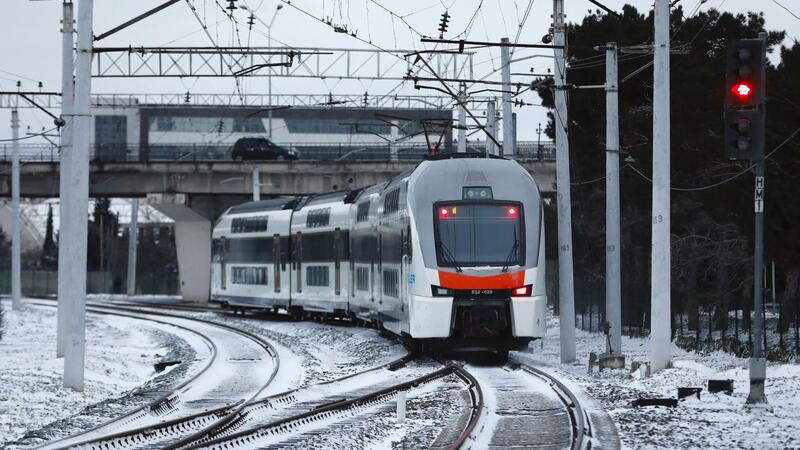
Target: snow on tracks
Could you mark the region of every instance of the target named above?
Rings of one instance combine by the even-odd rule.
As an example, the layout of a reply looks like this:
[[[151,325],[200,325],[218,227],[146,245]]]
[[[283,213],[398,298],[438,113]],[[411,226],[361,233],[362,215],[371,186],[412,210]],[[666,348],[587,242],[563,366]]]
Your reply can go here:
[[[158,446],[178,440],[204,427],[213,425],[234,412],[237,406],[255,398],[267,387],[278,372],[279,364],[276,351],[269,342],[256,335],[225,324],[163,312],[129,307],[114,307],[92,304],[88,307],[91,313],[130,317],[191,331],[201,337],[211,349],[211,356],[203,369],[165,395],[146,406],[86,432],[49,444],[44,448],[60,448],[77,446],[84,448],[99,448],[109,441],[135,447]],[[183,426],[173,426],[180,422]]]

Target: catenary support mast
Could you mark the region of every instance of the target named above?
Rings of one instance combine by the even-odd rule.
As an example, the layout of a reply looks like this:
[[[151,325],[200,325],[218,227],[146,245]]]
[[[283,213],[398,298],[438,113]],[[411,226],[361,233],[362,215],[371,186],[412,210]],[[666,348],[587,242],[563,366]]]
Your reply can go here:
[[[621,355],[621,268],[620,255],[621,249],[620,226],[620,195],[619,160],[620,156],[619,131],[618,76],[618,52],[616,43],[607,43],[606,52],[606,119],[607,123],[606,134],[606,315],[610,328],[610,335],[611,353]]]
[[[66,253],[59,256],[61,261],[69,261],[66,295],[62,300],[67,302],[67,324],[69,331],[65,347],[64,370],[64,385],[78,391],[84,390],[85,342],[85,315],[88,215],[89,168],[91,117],[90,105],[91,89],[93,0],[80,0],[78,14],[78,32],[75,87],[75,97],[73,118],[72,155],[70,159],[70,179],[66,192],[72,212],[60,238],[67,241]]]
[[[20,200],[20,168],[19,117],[17,109],[13,109],[11,113],[12,143],[12,171],[11,232],[12,247],[11,250],[11,286],[12,306],[13,310],[20,310],[22,307],[21,292],[21,263]]]
[[[501,47],[501,63],[502,91],[502,115],[503,141],[500,156],[512,157],[515,153],[514,144],[514,129],[512,119],[511,80],[510,62],[509,47]],[[509,43],[509,38],[502,38],[501,43]]]
[[[554,0],[553,27],[555,52],[554,65],[555,112],[554,123],[555,128],[556,152],[557,203],[558,212],[559,278],[560,344],[561,362],[573,362],[576,356],[575,339],[575,319],[571,211],[568,127],[568,120],[566,70],[566,42],[564,16],[564,0]]]
[[[72,117],[74,97],[74,82],[73,78],[74,66],[73,56],[74,35],[74,3],[69,0],[63,2],[62,37],[62,104],[61,115],[65,125],[61,131],[59,174],[60,187],[59,192],[59,221],[60,225],[59,234],[63,236],[64,224],[72,222],[69,216],[72,210],[69,204],[69,196],[65,194],[68,188],[71,178],[69,174],[70,162],[72,155],[72,131],[74,126]],[[68,264],[59,258],[57,295],[58,301],[57,318],[57,357],[63,357],[67,334],[66,314],[67,302],[67,291],[69,283]],[[67,244],[66,239],[59,239],[59,255],[67,255]]]
[[[487,103],[487,113],[486,111],[487,119],[487,132],[493,136],[496,136],[496,120],[495,99],[490,99]],[[486,138],[486,146],[485,148],[486,154],[497,154],[497,149],[492,139]]]
[[[670,36],[669,26],[670,10],[670,0],[655,0],[654,92],[653,107],[653,164],[651,286],[651,361],[654,372],[670,366],[671,317],[670,313],[671,303],[670,196],[670,52],[669,44]]]
[[[128,252],[127,271],[127,296],[133,296],[136,294],[136,272],[137,262],[138,240],[138,221],[139,201],[138,197],[131,200],[131,214],[129,226]]]

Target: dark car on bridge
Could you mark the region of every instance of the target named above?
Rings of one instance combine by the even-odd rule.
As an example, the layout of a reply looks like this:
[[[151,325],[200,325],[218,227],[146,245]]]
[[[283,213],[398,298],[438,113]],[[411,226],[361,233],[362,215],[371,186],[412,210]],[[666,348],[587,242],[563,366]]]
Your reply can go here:
[[[246,137],[236,141],[233,147],[231,155],[232,159],[239,161],[244,160],[297,160],[299,155],[296,150],[279,146],[270,141],[269,139],[261,137]]]

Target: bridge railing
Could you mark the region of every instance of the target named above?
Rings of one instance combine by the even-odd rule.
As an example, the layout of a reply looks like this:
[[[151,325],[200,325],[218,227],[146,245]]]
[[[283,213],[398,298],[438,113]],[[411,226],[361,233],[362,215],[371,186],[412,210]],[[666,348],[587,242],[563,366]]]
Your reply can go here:
[[[91,146],[90,159],[94,162],[204,162],[231,161],[231,146],[215,144],[152,144],[144,146],[121,144],[104,144]],[[280,145],[298,150],[300,160],[325,162],[346,161],[368,161],[372,162],[393,161],[420,161],[428,152],[427,146],[415,143],[385,144],[301,143],[281,143]],[[555,148],[552,142],[523,142],[517,142],[516,160],[530,160],[551,161],[555,160]],[[60,158],[59,146],[46,144],[25,144],[20,146],[20,158],[22,162],[58,162]],[[0,148],[0,161],[11,161],[12,148],[11,144],[2,144]],[[483,142],[467,143],[467,151],[472,152],[483,153],[485,148]],[[444,146],[439,151],[455,151],[454,145],[450,147]]]

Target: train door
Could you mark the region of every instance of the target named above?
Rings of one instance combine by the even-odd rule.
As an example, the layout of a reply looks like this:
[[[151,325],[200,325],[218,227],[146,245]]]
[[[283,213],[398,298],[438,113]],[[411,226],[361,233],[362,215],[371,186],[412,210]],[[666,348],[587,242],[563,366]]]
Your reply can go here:
[[[292,246],[293,254],[293,264],[295,269],[296,283],[296,291],[298,294],[302,292],[302,232],[297,232],[293,247]]]
[[[226,289],[226,263],[227,243],[226,239],[223,235],[219,240],[220,264],[220,281],[221,289],[224,290]]]
[[[408,293],[410,258],[410,253],[409,249],[410,245],[410,227],[404,225],[401,229],[401,237],[400,241],[401,249],[400,253],[401,257],[399,284],[400,304],[401,316],[405,316],[408,302]]]
[[[279,234],[273,234],[273,257],[274,271],[273,269],[274,277],[273,275],[274,283],[274,293],[280,293],[281,289],[281,262],[282,250],[281,239]]]
[[[334,253],[334,287],[336,296],[340,295],[341,291],[341,266],[342,252],[341,233],[341,229],[337,227],[334,231],[333,249]]]

